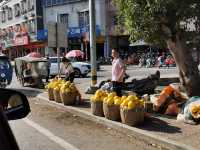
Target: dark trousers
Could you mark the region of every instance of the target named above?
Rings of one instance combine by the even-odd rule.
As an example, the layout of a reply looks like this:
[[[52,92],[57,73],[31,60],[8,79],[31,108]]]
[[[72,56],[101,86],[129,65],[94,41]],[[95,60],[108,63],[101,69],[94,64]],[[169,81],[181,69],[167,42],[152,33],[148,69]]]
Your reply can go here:
[[[48,69],[47,72],[46,82],[48,82],[50,74],[50,69]]]
[[[116,92],[117,96],[120,96],[121,98],[122,94],[122,89],[123,83],[121,82],[112,81],[112,83],[113,91]]]
[[[70,73],[68,77],[65,77],[65,81],[70,81],[72,83],[74,80],[75,74],[74,73]]]

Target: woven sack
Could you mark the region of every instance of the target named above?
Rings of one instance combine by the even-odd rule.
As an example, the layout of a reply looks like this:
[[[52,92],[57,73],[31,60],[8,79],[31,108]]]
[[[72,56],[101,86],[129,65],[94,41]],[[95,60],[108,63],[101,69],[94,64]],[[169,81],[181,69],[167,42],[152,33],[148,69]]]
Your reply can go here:
[[[54,100],[59,103],[63,102],[61,101],[60,92],[57,90],[53,90]]]
[[[48,90],[48,94],[49,100],[53,101],[54,99],[53,88],[49,88]]]
[[[119,121],[120,119],[120,106],[114,105],[110,105],[110,107],[107,103],[103,103],[103,110],[105,118],[110,119],[108,120]]]
[[[63,92],[60,93],[60,94],[62,102],[64,105],[74,105],[76,101],[76,93],[68,92],[61,93]]]
[[[101,101],[94,101],[96,102],[92,101],[91,102],[91,110],[93,115],[99,116],[103,117],[104,116],[103,109],[103,102]]]
[[[120,108],[120,114],[122,122],[123,123],[128,125],[133,126],[140,124],[144,122],[144,109],[139,107],[135,108],[131,110],[125,109],[124,108]]]

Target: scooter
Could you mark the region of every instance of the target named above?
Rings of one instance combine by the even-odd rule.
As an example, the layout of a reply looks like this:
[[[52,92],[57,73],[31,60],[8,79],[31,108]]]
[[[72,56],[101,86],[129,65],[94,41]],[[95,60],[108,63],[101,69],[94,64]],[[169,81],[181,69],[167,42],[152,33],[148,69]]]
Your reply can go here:
[[[135,92],[140,95],[146,94],[150,94],[154,93],[154,89],[155,89],[159,82],[160,76],[160,72],[158,71],[157,70],[155,74],[151,74],[151,75],[145,78],[139,80],[135,79],[134,79],[130,82],[125,82],[129,77],[128,74],[124,79],[124,85],[123,84],[122,90],[129,91],[131,91]],[[112,91],[112,83],[110,79],[103,81],[99,84],[99,88],[104,90],[111,91]]]

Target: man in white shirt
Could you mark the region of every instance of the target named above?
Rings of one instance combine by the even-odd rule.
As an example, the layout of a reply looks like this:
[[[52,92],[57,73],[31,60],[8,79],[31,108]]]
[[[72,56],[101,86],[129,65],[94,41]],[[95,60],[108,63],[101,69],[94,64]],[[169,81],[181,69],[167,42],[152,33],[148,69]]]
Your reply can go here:
[[[118,96],[122,96],[122,91],[120,90],[122,90],[124,75],[125,77],[125,68],[124,64],[122,60],[119,56],[119,53],[117,49],[112,49],[112,55],[113,59],[112,66],[112,77],[113,91],[115,91],[116,92]]]

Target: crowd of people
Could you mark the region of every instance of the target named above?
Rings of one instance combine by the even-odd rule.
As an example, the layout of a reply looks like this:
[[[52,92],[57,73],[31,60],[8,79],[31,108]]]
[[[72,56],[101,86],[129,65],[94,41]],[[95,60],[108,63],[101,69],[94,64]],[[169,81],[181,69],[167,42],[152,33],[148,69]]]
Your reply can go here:
[[[174,67],[176,65],[173,57],[171,54],[159,53],[144,53],[140,54],[132,54],[130,55],[126,58],[124,58],[124,62],[128,65],[139,65],[141,67],[145,67],[149,68],[150,67],[168,67],[168,68],[170,67]]]

